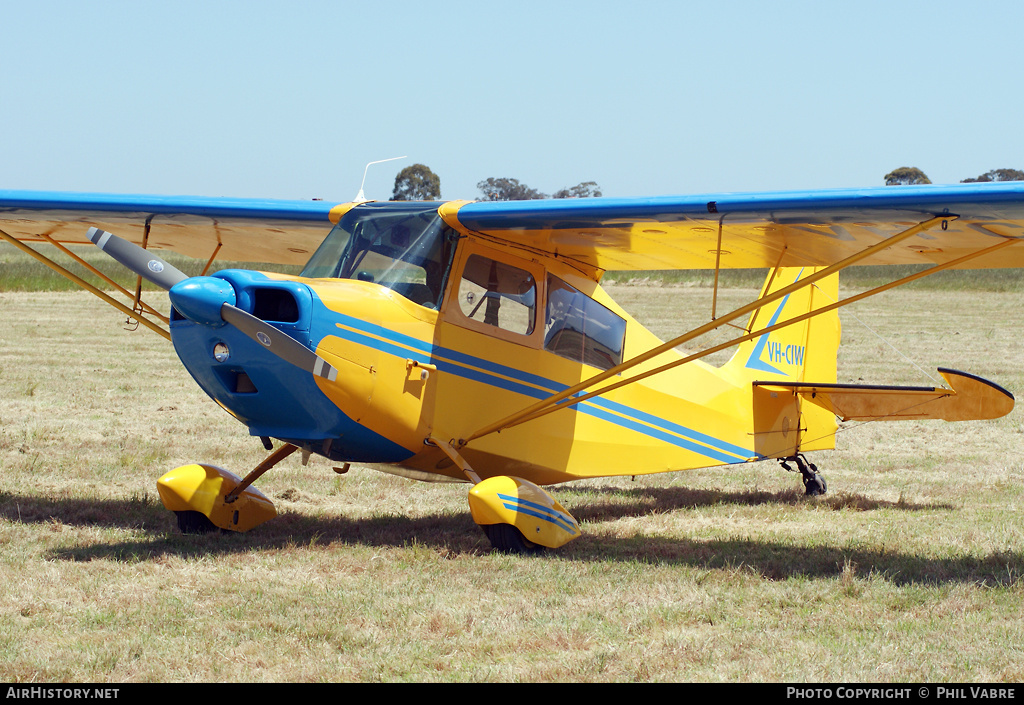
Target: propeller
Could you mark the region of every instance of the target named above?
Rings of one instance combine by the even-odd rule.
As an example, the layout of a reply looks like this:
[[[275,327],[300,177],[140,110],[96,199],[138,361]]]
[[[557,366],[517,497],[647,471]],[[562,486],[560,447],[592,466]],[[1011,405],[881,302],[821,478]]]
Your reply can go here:
[[[102,250],[131,271],[168,291],[178,312],[197,323],[212,325],[230,324],[283,360],[314,375],[333,381],[337,379],[337,370],[305,345],[259,318],[234,306],[235,292],[230,283],[223,279],[202,276],[190,277],[144,248],[108,232],[93,227],[88,230],[88,238]]]
[[[174,285],[188,278],[184,273],[148,251],[131,242],[96,227],[91,227],[87,234],[88,238],[102,250],[114,259],[138,275],[166,290],[170,290]]]

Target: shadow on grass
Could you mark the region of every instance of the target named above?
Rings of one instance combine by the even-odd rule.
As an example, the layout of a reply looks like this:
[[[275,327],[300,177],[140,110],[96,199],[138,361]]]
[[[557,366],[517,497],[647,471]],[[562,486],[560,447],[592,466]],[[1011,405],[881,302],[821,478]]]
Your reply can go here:
[[[144,493],[131,498],[118,500],[75,497],[50,497],[27,495],[19,495],[9,492],[0,491],[0,516],[14,522],[29,524],[34,523],[60,524],[117,528],[134,528],[147,530],[167,522],[167,513],[158,500]]]
[[[871,511],[884,509],[902,511],[954,510],[956,506],[945,503],[918,503],[901,500],[896,502],[869,498],[862,495],[843,492],[809,499],[802,490],[796,489],[769,492],[757,490],[739,491],[727,491],[670,487],[644,487],[624,489],[612,486],[580,488],[566,487],[555,491],[556,497],[566,506],[572,505],[571,512],[581,521],[600,521],[682,509],[707,507],[728,504],[752,506],[761,505],[777,505],[806,506],[820,509],[835,510]]]
[[[314,516],[288,512],[246,534],[222,533],[194,536],[179,535],[173,515],[162,508],[158,501],[145,498],[123,500],[49,499],[0,493],[0,515],[11,521],[135,529],[148,533],[146,538],[52,550],[49,557],[76,562],[93,560],[144,561],[170,555],[186,558],[264,550],[296,549],[307,546],[350,545],[398,548],[417,543],[447,558],[491,553],[490,545],[467,513],[430,515],[426,517],[378,516],[356,520],[338,516]],[[614,561],[686,566],[706,570],[744,570],[768,580],[795,578],[823,579],[880,577],[894,584],[942,584],[965,583],[993,586],[1018,584],[1024,572],[1024,555],[1018,552],[995,552],[982,557],[968,556],[932,558],[887,548],[812,545],[760,540],[726,539],[706,540],[645,535],[622,538],[584,536],[548,555],[561,560],[606,562]],[[614,491],[625,496],[621,502],[607,502],[600,508],[581,506],[575,513],[592,521],[628,516],[638,516],[732,501],[739,503],[791,502],[793,493],[713,492],[675,488],[647,488]]]
[[[927,585],[968,584],[990,586],[1008,586],[1020,584],[1024,570],[1024,555],[1019,552],[996,552],[981,556],[927,557],[892,549],[862,548],[821,545],[795,545],[763,540],[677,540],[656,536],[639,536],[611,541],[585,535],[571,546],[569,558],[573,560],[639,560],[656,564],[681,564],[706,570],[746,570],[767,580],[783,580],[796,577],[811,579],[837,579],[848,576],[860,579],[880,578],[895,585]]]
[[[53,498],[17,495],[9,492],[0,492],[0,516],[10,521],[26,524],[81,526],[114,529],[132,529],[149,534],[150,538],[111,544],[97,544],[53,552],[53,557],[68,560],[90,560],[104,558],[120,560],[144,560],[167,554],[185,556],[267,550],[339,543],[399,547],[415,542],[457,553],[485,553],[490,551],[490,545],[467,511],[456,515],[440,514],[416,518],[382,513],[370,518],[351,519],[343,516],[315,516],[288,511],[247,533],[219,532],[203,535],[182,535],[178,530],[175,515],[164,508],[158,499],[148,495],[122,500],[71,497]]]

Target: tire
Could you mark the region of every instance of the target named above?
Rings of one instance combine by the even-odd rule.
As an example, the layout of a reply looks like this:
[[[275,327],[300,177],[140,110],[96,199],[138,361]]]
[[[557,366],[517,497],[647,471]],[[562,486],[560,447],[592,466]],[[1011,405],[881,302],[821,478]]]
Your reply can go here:
[[[806,496],[819,496],[827,494],[827,484],[823,476],[816,472],[813,477],[805,481]]]
[[[205,534],[216,531],[217,527],[204,515],[197,511],[176,511],[178,527],[181,533],[188,535]]]
[[[539,555],[545,551],[545,547],[531,542],[525,538],[515,526],[507,524],[493,524],[491,525],[483,525],[483,529],[495,550],[506,553],[524,555]]]

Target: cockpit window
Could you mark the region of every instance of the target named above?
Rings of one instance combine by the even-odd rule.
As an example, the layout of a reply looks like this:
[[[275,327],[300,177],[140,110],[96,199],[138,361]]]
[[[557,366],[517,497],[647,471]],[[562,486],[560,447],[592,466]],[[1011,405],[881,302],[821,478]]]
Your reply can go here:
[[[311,258],[302,273],[302,277],[354,279],[373,282],[389,288],[418,304],[438,309],[457,237],[438,215],[436,203],[364,203],[344,215]]]

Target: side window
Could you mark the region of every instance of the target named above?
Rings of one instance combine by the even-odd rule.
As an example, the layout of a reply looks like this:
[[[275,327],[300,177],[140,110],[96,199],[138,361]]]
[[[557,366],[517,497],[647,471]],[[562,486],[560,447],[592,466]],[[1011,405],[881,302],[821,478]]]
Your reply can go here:
[[[548,275],[548,289],[544,345],[545,349],[561,356],[605,370],[622,362],[624,337],[626,325],[623,319],[602,305],[556,277]]]
[[[479,255],[471,255],[468,259],[459,285],[458,300],[461,311],[467,318],[514,333],[528,335],[534,331],[536,314],[536,282],[530,273],[516,267]]]

